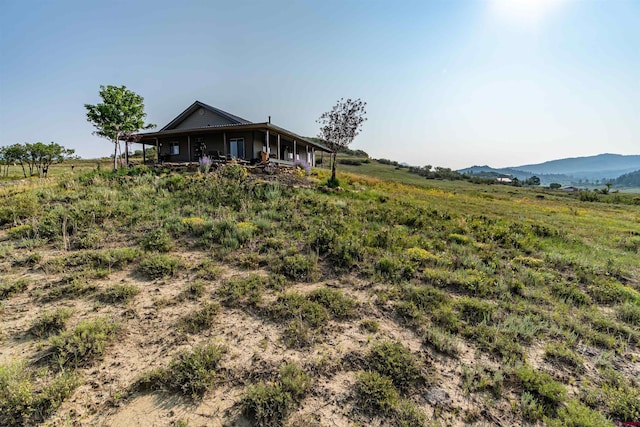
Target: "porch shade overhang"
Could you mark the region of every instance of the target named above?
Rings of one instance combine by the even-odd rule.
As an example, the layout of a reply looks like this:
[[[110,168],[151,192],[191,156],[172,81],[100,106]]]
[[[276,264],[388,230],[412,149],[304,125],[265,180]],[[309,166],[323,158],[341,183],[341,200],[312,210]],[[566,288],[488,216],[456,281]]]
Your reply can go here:
[[[262,123],[234,124],[225,125],[211,126],[187,129],[173,129],[154,132],[141,133],[137,135],[137,140],[131,142],[154,145],[156,138],[177,137],[191,135],[201,135],[213,132],[230,132],[253,131],[269,131],[297,141],[303,142],[319,150],[326,152],[331,152],[326,146],[318,142],[310,140],[280,127],[267,122]]]

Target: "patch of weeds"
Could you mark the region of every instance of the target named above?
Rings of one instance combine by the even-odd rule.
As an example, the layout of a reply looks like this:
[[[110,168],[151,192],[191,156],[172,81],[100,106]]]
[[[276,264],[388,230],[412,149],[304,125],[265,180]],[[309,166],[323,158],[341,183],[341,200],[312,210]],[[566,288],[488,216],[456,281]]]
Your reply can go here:
[[[307,393],[312,383],[312,379],[296,365],[284,363],[280,368],[278,381],[268,383],[260,383],[249,387],[245,396],[242,401],[243,412],[258,426],[273,427],[282,426],[288,417],[298,406]]]
[[[195,398],[203,396],[206,391],[212,389],[215,380],[219,375],[220,362],[226,351],[226,347],[219,345],[206,344],[196,347],[190,351],[181,352],[170,362],[168,367],[155,369],[142,375],[135,384],[137,388],[153,390],[162,390],[175,392]]]
[[[79,384],[79,378],[73,373],[63,372],[49,379],[45,379],[46,372],[35,372],[27,367],[26,362],[15,362],[7,365],[0,365],[0,422],[4,425],[35,425],[44,421],[57,410],[64,400],[72,394]]]
[[[222,268],[210,260],[206,260],[196,267],[196,277],[200,279],[212,281],[220,278],[222,274]]]
[[[493,368],[489,366],[470,367],[466,365],[462,365],[462,387],[464,392],[468,394],[481,391],[490,391],[494,396],[499,397],[502,391],[504,380],[504,374],[500,368]]]
[[[566,407],[563,407],[558,410],[558,415],[556,419],[545,419],[545,423],[551,427],[608,427],[613,426],[612,422],[599,412],[589,408],[577,400],[573,399],[567,403]]]
[[[64,298],[71,299],[90,294],[97,290],[97,286],[88,282],[86,278],[73,275],[62,280],[62,283],[59,283],[54,287],[43,297],[44,301],[52,301],[62,299]]]
[[[217,303],[209,302],[202,305],[200,309],[191,313],[180,320],[180,326],[186,331],[190,333],[197,333],[209,328],[215,323],[215,318],[220,311],[220,307]]]
[[[359,406],[368,413],[385,415],[391,413],[398,403],[399,397],[392,381],[390,378],[375,371],[360,371],[356,376],[355,390]]]
[[[204,282],[200,280],[195,280],[197,281],[190,282],[186,287],[183,293],[184,296],[189,299],[196,300],[203,296],[207,286]]]
[[[54,269],[62,264],[63,268],[72,269],[76,269],[80,267],[83,269],[95,269],[120,270],[138,259],[141,253],[138,249],[130,248],[113,248],[115,249],[88,251],[83,251],[69,255],[60,259],[52,259],[46,263],[51,265]]]
[[[612,278],[597,278],[587,287],[587,291],[592,298],[599,303],[604,304],[621,303],[627,301],[639,300],[640,296],[637,292],[624,286],[620,283]]]
[[[152,230],[145,233],[144,237],[140,240],[140,244],[144,249],[148,251],[163,252],[168,252],[172,250],[175,246],[175,242],[171,236],[165,229],[160,228],[156,228]]]
[[[106,288],[103,292],[98,295],[98,298],[101,302],[115,304],[121,304],[130,302],[134,297],[140,293],[140,289],[134,285],[130,284],[118,284]]]
[[[356,312],[357,303],[355,299],[344,295],[341,291],[328,288],[319,288],[308,294],[308,300],[319,303],[327,309],[335,319],[347,319],[353,317]]]
[[[275,304],[270,307],[269,311],[271,316],[274,320],[280,320],[299,319],[313,328],[320,328],[325,327],[329,319],[329,313],[322,305],[316,302],[310,301],[303,295],[295,292],[292,292],[278,296]]]
[[[530,315],[528,314],[523,316],[518,314],[511,314],[504,319],[498,326],[499,331],[516,340],[522,343],[529,344],[544,331],[548,329],[547,323],[536,316]]]
[[[19,267],[33,267],[37,265],[42,259],[42,257],[39,253],[35,252],[30,254],[23,258],[14,261],[12,265]]]
[[[380,327],[379,322],[375,320],[369,319],[365,319],[360,322],[359,327],[360,330],[370,333],[376,333],[379,331]]]
[[[12,283],[0,283],[0,300],[5,300],[12,296],[25,291],[27,289],[28,281],[25,279],[20,279]]]
[[[532,393],[526,391],[521,394],[520,402],[523,418],[530,421],[537,421],[542,419],[544,415],[545,411],[543,407],[538,400]]]
[[[489,302],[473,297],[462,297],[457,302],[457,306],[460,313],[460,316],[463,320],[472,325],[476,325],[482,322],[491,322],[494,313],[496,308],[494,305]]]
[[[630,325],[640,327],[640,305],[630,302],[628,302],[618,307],[616,311],[618,319]]]
[[[306,256],[299,254],[286,256],[274,262],[273,267],[275,273],[281,274],[293,280],[310,282],[318,278],[319,273],[317,265],[317,260],[313,257]]]
[[[338,270],[348,270],[359,264],[363,259],[364,249],[360,241],[353,237],[343,237],[339,236],[330,251],[328,259],[329,259],[333,267]]]
[[[405,391],[418,383],[422,378],[421,367],[416,356],[415,356],[399,342],[382,341],[374,345],[366,357],[369,368],[377,372],[390,378],[395,386],[400,390]]]
[[[545,348],[545,354],[544,356],[545,360],[559,363],[577,371],[581,371],[583,368],[583,359],[563,343],[548,343]]]
[[[403,289],[403,300],[414,303],[416,307],[423,311],[432,311],[448,303],[450,297],[444,292],[430,286],[405,286]]]
[[[592,304],[592,301],[590,297],[579,289],[576,284],[563,282],[561,283],[554,283],[551,288],[551,293],[562,300],[570,302],[576,306],[583,306]]]
[[[502,357],[508,361],[523,360],[524,356],[524,351],[521,345],[516,341],[507,335],[500,332],[496,327],[489,325],[485,322],[482,322],[475,326],[467,326],[463,332],[466,337],[472,339],[478,344],[480,348]]]
[[[401,400],[394,411],[394,424],[400,427],[418,427],[427,425],[427,416],[413,403],[406,400]]]
[[[565,400],[567,393],[566,387],[557,382],[548,374],[537,371],[525,365],[516,369],[515,373],[522,383],[525,391],[533,394],[536,399],[540,399],[545,407],[545,413],[549,416],[548,406],[554,408]]]
[[[171,256],[163,254],[158,254],[156,255],[152,255],[142,260],[138,268],[139,272],[150,279],[159,279],[159,278],[175,276],[182,264],[180,260]]]
[[[456,357],[459,352],[459,345],[454,335],[437,327],[430,327],[425,329],[422,335],[423,343],[432,347],[437,351],[452,357]]]
[[[29,331],[33,335],[39,338],[46,337],[57,334],[64,329],[67,321],[73,315],[73,310],[65,307],[61,307],[53,311],[49,311],[45,312],[34,322]]]
[[[626,420],[635,420],[640,419],[640,388],[637,387],[637,383],[632,384],[619,373],[611,368],[605,368],[603,374],[605,378],[604,382],[595,388],[586,388],[581,396],[581,400],[591,407],[598,409],[615,419]]]
[[[267,277],[255,274],[252,274],[246,277],[235,277],[224,281],[217,292],[222,304],[229,307],[242,307],[247,306],[252,307],[256,307],[260,304],[262,297],[262,292],[269,280]]]
[[[374,268],[375,272],[382,278],[394,283],[398,283],[412,279],[415,273],[415,269],[411,262],[390,257],[385,257],[380,259],[375,263]]]
[[[99,318],[94,320],[81,322],[71,331],[67,331],[57,336],[51,338],[52,351],[53,357],[59,366],[80,366],[87,365],[97,359],[101,358],[108,345],[113,342],[121,328],[119,324],[109,319],[103,318]]]

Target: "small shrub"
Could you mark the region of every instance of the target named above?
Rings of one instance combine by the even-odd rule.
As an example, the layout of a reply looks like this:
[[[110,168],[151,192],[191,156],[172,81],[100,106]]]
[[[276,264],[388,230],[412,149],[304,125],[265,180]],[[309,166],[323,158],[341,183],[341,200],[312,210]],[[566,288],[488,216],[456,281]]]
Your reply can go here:
[[[557,405],[563,402],[566,397],[567,391],[565,387],[561,384],[552,379],[550,375],[543,372],[539,372],[527,366],[523,366],[515,370],[516,376],[520,379],[526,391],[532,393],[538,398],[542,399],[544,404]]]
[[[196,276],[201,279],[211,281],[216,280],[220,278],[222,274],[222,269],[216,264],[209,260],[204,260],[196,269]]]
[[[424,265],[428,263],[435,263],[439,261],[439,257],[426,250],[422,248],[416,247],[411,247],[406,250],[406,254],[409,259],[410,260],[419,264],[420,265]]]
[[[224,282],[217,292],[217,294],[223,305],[230,307],[241,307],[246,306],[255,307],[259,305],[262,295],[262,291],[268,282],[268,278],[255,274],[242,278],[232,278]]]
[[[7,365],[0,365],[0,424],[9,426],[30,425],[40,424],[56,411],[65,399],[71,395],[79,384],[79,379],[75,374],[66,372],[61,373],[49,380],[43,380],[42,372],[37,373],[29,369],[25,362],[17,362]]]
[[[432,346],[436,351],[454,357],[458,355],[459,351],[459,346],[456,340],[455,336],[445,331],[443,331],[436,327],[426,328],[422,337],[424,344]]]
[[[310,301],[303,295],[295,292],[291,292],[279,296],[276,301],[269,309],[271,317],[277,320],[299,319],[313,328],[321,328],[325,326],[329,319],[329,314],[325,308],[320,304],[316,302]]]
[[[112,320],[103,318],[99,318],[95,320],[81,322],[71,331],[65,332],[58,336],[52,337],[51,341],[53,357],[60,366],[77,366],[86,365],[101,357],[109,344],[113,341],[120,330],[120,325]]]
[[[181,262],[179,259],[163,254],[158,254],[156,255],[152,255],[142,260],[139,266],[139,272],[151,279],[156,279],[166,277],[175,276],[181,266]]]
[[[0,283],[0,300],[8,299],[10,297],[16,294],[23,292],[27,289],[27,283],[28,283],[26,279],[20,279],[12,283]]]
[[[617,315],[618,319],[630,325],[640,327],[640,305],[630,302],[628,302],[618,307],[617,311]]]
[[[370,372],[361,371],[357,375],[355,389],[359,405],[367,412],[375,414],[377,413],[388,414],[395,408],[398,403],[398,393],[395,388],[391,379],[374,371]]]
[[[326,308],[330,312],[332,316],[338,319],[347,319],[355,315],[357,302],[352,298],[344,295],[341,291],[328,288],[320,288],[311,292],[308,296],[309,300],[320,304]]]
[[[316,279],[318,275],[318,269],[316,260],[309,257],[304,256],[300,254],[295,254],[297,255],[286,256],[274,263],[274,272],[281,274],[293,280],[304,281],[310,282]]]
[[[255,422],[255,425],[269,427],[276,426],[282,426],[287,418],[297,407],[308,391],[311,385],[311,379],[294,364],[285,364],[281,366],[278,380],[273,383],[261,383],[249,387],[242,403],[244,413]]]
[[[560,408],[556,419],[545,419],[546,424],[552,427],[609,427],[614,424],[603,415],[599,412],[589,408],[577,400],[573,399],[568,402],[566,407]]]
[[[395,409],[394,423],[399,427],[418,427],[427,425],[427,417],[414,403],[402,399]]]
[[[198,299],[203,296],[207,285],[203,282],[198,280],[197,281],[191,282],[187,285],[183,295],[188,298],[194,300]]]
[[[60,282],[48,292],[44,299],[46,301],[52,301],[64,298],[72,299],[78,297],[90,294],[97,290],[97,286],[88,282],[85,278],[73,275],[70,277],[62,280],[62,285]]]
[[[169,252],[175,247],[175,243],[172,238],[170,234],[164,229],[160,228],[156,228],[144,234],[146,235],[141,239],[140,244],[144,249],[148,251],[165,252]]]
[[[463,365],[462,370],[462,387],[466,394],[481,391],[490,391],[494,396],[499,397],[502,391],[504,376],[502,370],[489,367],[488,366],[470,367]]]
[[[219,363],[226,352],[225,346],[206,344],[194,348],[193,350],[180,353],[172,360],[167,368],[160,368],[144,374],[137,382],[136,386],[143,389],[160,390],[168,390],[190,396],[194,399],[201,396],[213,387],[213,383],[218,374]]]
[[[359,327],[361,330],[367,332],[372,333],[376,333],[379,331],[380,327],[379,322],[375,320],[367,319],[360,321]]]
[[[384,341],[374,345],[367,356],[367,360],[369,368],[377,372],[390,378],[394,384],[399,390],[404,391],[415,385],[421,377],[421,370],[417,358],[399,342],[394,342]]]
[[[118,303],[118,304],[130,302],[134,297],[140,293],[140,289],[134,285],[130,284],[118,284],[109,287],[105,289],[102,293],[97,296],[99,300],[105,303]]]
[[[67,321],[74,312],[70,309],[65,307],[61,307],[53,311],[48,311],[42,314],[34,323],[30,329],[30,333],[39,338],[46,337],[57,334],[64,329]]]
[[[461,318],[470,324],[475,325],[483,322],[490,322],[495,311],[495,305],[477,298],[464,297],[457,300],[457,305],[460,312]]]
[[[526,391],[522,393],[520,401],[523,418],[530,421],[537,421],[542,419],[544,415],[544,409],[535,396]]]
[[[209,328],[215,323],[215,318],[220,311],[220,307],[217,303],[212,302],[203,304],[199,310],[193,312],[182,319],[180,323],[185,330],[190,333],[197,333]]]
[[[576,370],[581,370],[583,366],[583,361],[581,357],[570,349],[563,343],[548,343],[545,349],[545,360],[557,362]]]

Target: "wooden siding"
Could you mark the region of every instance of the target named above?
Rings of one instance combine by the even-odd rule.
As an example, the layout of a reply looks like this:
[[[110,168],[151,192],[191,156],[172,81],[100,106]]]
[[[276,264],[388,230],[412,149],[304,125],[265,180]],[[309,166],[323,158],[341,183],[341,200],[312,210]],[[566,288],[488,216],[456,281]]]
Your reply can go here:
[[[235,123],[228,119],[204,108],[199,108],[175,126],[172,129],[190,129],[201,128],[209,126],[229,125]]]

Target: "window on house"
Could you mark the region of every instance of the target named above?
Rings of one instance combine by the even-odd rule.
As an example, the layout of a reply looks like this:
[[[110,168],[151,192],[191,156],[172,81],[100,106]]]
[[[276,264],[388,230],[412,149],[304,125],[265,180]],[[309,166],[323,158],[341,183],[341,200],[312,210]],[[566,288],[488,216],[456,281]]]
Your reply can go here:
[[[172,155],[179,155],[179,149],[180,147],[179,142],[170,142],[169,145],[169,154]]]
[[[230,151],[231,157],[236,158],[244,158],[244,138],[234,138],[236,139],[231,139],[229,140],[230,144]]]

